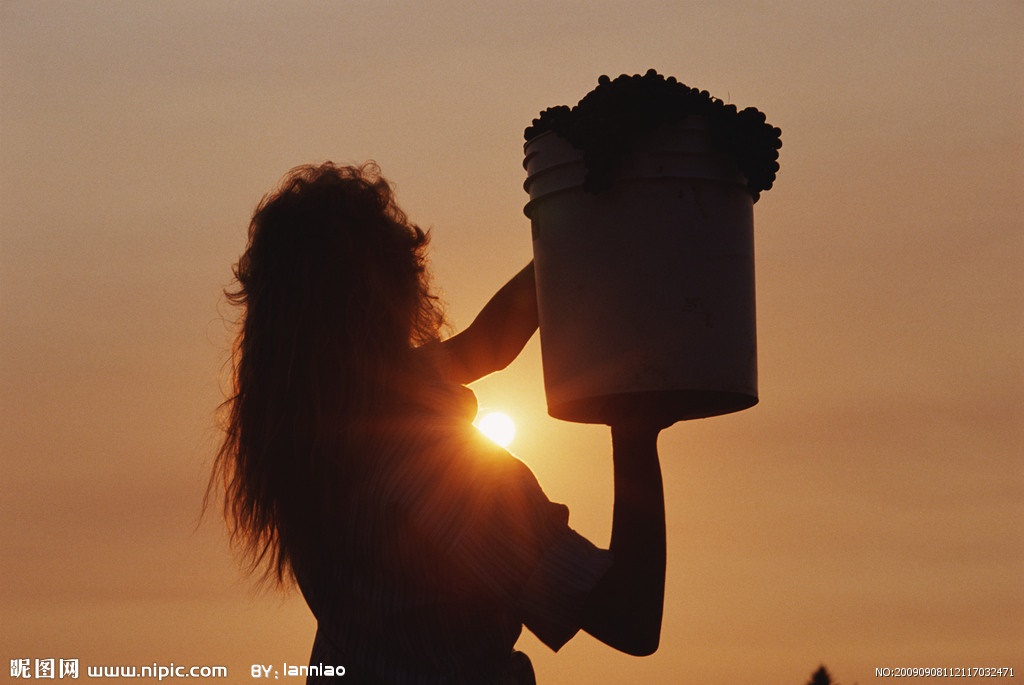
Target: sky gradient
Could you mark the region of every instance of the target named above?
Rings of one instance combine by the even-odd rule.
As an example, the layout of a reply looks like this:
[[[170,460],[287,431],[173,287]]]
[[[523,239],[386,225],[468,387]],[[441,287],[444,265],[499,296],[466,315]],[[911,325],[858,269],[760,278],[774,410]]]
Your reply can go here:
[[[841,683],[869,682],[880,666],[1011,666],[1024,677],[1024,355],[1024,231],[1024,50],[1024,5],[1018,2],[350,2],[5,2],[0,5],[0,579],[0,675],[12,658],[79,658],[84,664],[227,664],[234,682],[248,682],[250,664],[305,663],[315,625],[299,595],[256,594],[229,553],[217,512],[200,521],[202,494],[218,437],[215,410],[224,396],[233,312],[223,298],[253,207],[289,168],[305,162],[377,160],[411,219],[432,230],[432,267],[455,331],[467,325],[489,296],[531,258],[530,226],[523,213],[522,131],[542,108],[576,102],[604,75],[658,70],[740,106],[756,106],[782,131],[781,172],[755,207],[760,404],[742,413],[676,425],[660,438],[668,514],[669,572],[661,650],[645,660],[624,656],[581,634],[555,655],[526,633],[519,644],[534,660],[540,685],[751,682],[801,685],[822,662]],[[519,430],[510,448],[533,468],[550,498],[570,505],[572,526],[604,547],[610,534],[612,489],[608,431],[546,417],[537,337],[509,369],[475,384],[481,406],[509,413]]]

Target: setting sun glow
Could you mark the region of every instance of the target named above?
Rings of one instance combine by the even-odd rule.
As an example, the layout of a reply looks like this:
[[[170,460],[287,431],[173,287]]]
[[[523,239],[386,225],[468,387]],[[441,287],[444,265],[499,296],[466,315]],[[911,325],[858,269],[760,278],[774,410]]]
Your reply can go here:
[[[487,437],[502,447],[507,447],[513,439],[516,431],[514,421],[507,415],[500,412],[488,412],[480,415],[474,423],[479,430]]]

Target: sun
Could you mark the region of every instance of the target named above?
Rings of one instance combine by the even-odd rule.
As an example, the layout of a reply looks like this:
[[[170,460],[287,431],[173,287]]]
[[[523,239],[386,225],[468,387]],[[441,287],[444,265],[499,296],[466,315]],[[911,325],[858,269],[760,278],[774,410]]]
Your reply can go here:
[[[474,423],[474,424],[483,434],[494,442],[503,447],[507,447],[512,441],[516,432],[515,424],[509,416],[501,412],[492,411],[481,414]]]

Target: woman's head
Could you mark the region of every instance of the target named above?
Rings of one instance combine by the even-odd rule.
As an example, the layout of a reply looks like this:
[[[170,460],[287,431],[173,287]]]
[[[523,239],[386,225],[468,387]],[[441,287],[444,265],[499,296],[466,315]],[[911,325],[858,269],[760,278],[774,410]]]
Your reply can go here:
[[[340,167],[328,164],[293,168],[276,192],[263,199],[250,223],[248,247],[234,269],[240,287],[231,298],[246,307],[247,328],[260,325],[262,334],[283,326],[322,343],[327,337],[350,338],[353,346],[372,341],[373,347],[406,348],[436,336],[442,319],[429,292],[425,264],[426,233],[410,222],[394,200],[392,190],[373,163],[358,167]]]
[[[277,189],[260,203],[250,223],[247,248],[234,268],[238,288],[226,294],[243,312],[235,347],[233,396],[228,400],[228,426],[215,471],[226,489],[225,507],[237,541],[256,567],[267,561],[280,580],[304,544],[301,532],[313,514],[308,503],[318,501],[312,489],[335,480],[347,450],[402,392],[410,366],[410,349],[437,338],[444,319],[436,299],[430,293],[425,257],[428,235],[410,222],[394,201],[392,190],[372,162],[357,168],[327,164],[294,168]]]

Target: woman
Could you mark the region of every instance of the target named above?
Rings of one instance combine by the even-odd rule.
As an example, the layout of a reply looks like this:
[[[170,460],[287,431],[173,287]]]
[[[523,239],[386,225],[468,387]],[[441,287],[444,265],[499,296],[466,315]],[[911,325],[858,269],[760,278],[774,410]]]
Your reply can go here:
[[[619,650],[638,655],[654,653],[659,641],[665,570],[664,505],[656,442],[661,425],[639,416],[612,427],[615,497],[611,550],[599,549],[568,527],[568,508],[550,502],[525,464],[481,437],[472,426],[477,401],[464,385],[503,368],[517,356],[538,325],[532,263],[507,283],[466,330],[442,342],[443,316],[425,268],[426,233],[406,219],[376,166],[340,167],[329,164],[294,169],[276,192],[263,200],[250,223],[248,246],[234,269],[238,288],[227,295],[243,312],[235,349],[233,394],[227,402],[227,426],[210,485],[225,488],[225,512],[234,540],[252,566],[280,585],[296,582],[318,622],[308,682],[326,681],[327,666],[344,667],[345,683],[515,685],[535,682],[528,658],[512,649],[524,625],[556,651],[581,628]]]

